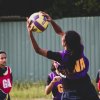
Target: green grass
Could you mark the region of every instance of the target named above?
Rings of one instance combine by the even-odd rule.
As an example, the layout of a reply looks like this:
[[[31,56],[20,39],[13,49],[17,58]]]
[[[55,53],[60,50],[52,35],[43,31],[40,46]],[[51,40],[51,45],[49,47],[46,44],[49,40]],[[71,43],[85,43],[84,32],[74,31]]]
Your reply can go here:
[[[11,99],[12,100],[53,100],[51,98],[51,94],[49,95],[45,95],[45,91],[44,93],[45,87],[45,83],[43,82],[39,82],[35,83],[31,82],[25,82],[23,83],[19,82],[15,82],[13,85],[13,87],[10,93]],[[92,80],[92,82],[96,89],[97,91],[97,87],[96,84],[94,80]]]
[[[42,82],[32,83],[31,81],[30,83],[28,82],[23,83],[15,82],[13,85],[13,87],[10,93],[11,99],[12,100],[33,100],[31,99],[36,100],[33,98],[45,98],[46,100],[51,98],[51,94],[49,95],[45,95],[45,91],[44,93],[45,88],[45,84]]]

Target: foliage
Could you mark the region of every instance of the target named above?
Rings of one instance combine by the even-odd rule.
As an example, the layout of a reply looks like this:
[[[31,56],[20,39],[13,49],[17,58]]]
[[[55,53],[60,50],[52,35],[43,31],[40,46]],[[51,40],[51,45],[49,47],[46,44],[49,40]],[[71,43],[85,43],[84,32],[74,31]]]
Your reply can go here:
[[[48,13],[55,19],[66,17],[70,17],[81,16],[99,16],[100,14],[100,1],[98,0],[53,0],[52,6],[44,10]]]

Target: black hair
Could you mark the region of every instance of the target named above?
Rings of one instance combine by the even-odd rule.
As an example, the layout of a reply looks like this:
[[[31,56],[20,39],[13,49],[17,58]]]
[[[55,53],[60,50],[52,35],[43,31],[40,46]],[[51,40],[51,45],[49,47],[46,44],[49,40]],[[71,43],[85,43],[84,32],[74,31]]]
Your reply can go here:
[[[68,62],[67,66],[68,64],[68,70],[69,72],[73,72],[75,66],[76,60],[78,60],[82,55],[84,47],[83,46],[81,42],[81,38],[79,34],[77,32],[73,31],[67,31],[65,34],[65,42],[67,46],[67,49],[69,53],[68,58],[69,56]]]
[[[6,67],[2,68],[0,66],[0,76],[4,76],[2,75],[6,72],[7,68]],[[5,54],[6,56],[6,52],[4,51],[0,51],[0,54]]]
[[[53,63],[55,62],[53,61],[52,60],[51,70],[52,72],[56,70],[56,69]]]
[[[0,54],[4,53],[5,54],[7,53],[4,51],[0,51]]]

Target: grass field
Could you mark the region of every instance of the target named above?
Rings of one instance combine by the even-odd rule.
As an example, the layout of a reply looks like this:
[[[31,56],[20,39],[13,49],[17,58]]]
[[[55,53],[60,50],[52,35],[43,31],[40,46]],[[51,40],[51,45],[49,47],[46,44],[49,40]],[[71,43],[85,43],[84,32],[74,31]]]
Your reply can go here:
[[[45,88],[45,84],[43,82],[33,83],[26,83],[28,82],[22,83],[17,82],[13,84],[13,87],[10,93],[11,99],[12,100],[53,100],[51,98],[51,94],[49,95],[45,95],[45,91],[44,93]]]
[[[13,87],[10,93],[11,99],[12,100],[52,100],[51,96],[52,98],[51,94],[49,95],[45,95],[45,91],[44,93],[45,87],[45,83],[43,82],[39,82],[35,83],[29,82],[19,83],[21,82],[15,82],[13,85]],[[95,87],[96,87],[95,81],[92,81]]]
[[[27,97],[27,99],[15,98],[11,98],[11,100],[51,100],[53,99],[41,98],[34,98],[28,99]]]

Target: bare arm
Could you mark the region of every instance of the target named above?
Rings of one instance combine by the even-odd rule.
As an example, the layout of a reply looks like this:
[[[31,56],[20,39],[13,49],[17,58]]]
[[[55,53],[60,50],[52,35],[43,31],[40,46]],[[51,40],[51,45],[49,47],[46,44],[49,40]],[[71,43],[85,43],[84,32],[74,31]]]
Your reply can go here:
[[[51,92],[55,82],[51,81],[51,83],[50,84],[46,86],[45,91],[46,96],[47,95],[51,93],[49,92]]]
[[[57,82],[61,80],[61,77],[59,76],[55,76],[54,78],[49,85],[46,86],[45,91],[45,92],[47,95],[51,93],[49,92],[51,92],[53,87],[56,81]]]
[[[64,34],[64,33],[59,25],[57,24],[52,20],[51,21],[51,25],[52,25],[54,29],[57,34],[63,36]]]
[[[46,16],[47,17],[47,21],[49,21],[57,34],[63,36],[64,34],[64,33],[60,26],[55,22],[53,20],[47,13],[43,12],[42,11],[43,16]]]
[[[47,50],[45,50],[41,48],[40,48],[35,39],[32,33],[32,29],[30,24],[32,23],[28,21],[28,18],[27,20],[27,28],[29,35],[31,41],[34,49],[36,53],[37,53],[43,56],[47,57]]]

